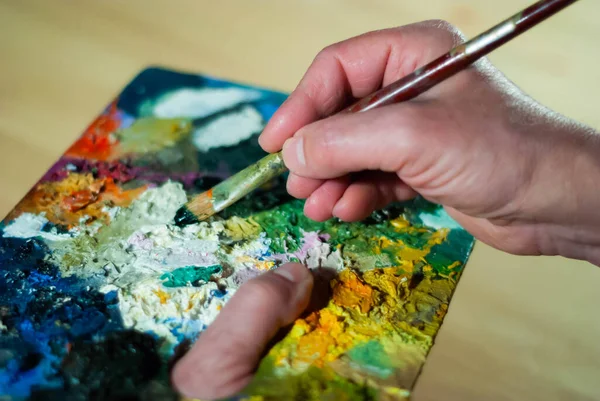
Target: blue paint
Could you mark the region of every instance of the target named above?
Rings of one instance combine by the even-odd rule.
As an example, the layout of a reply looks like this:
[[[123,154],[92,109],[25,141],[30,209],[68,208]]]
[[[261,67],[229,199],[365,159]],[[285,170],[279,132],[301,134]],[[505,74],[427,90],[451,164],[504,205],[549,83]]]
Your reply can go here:
[[[210,297],[214,297],[220,299],[222,299],[227,293],[227,291],[223,291],[216,289],[218,290],[211,290],[210,293]]]
[[[9,331],[0,335],[0,349],[8,350],[14,353],[14,360],[6,366],[0,369],[0,393],[23,397],[28,395],[32,386],[55,387],[60,385],[61,381],[56,367],[66,353],[67,343],[83,338],[90,338],[123,328],[122,320],[117,308],[113,307],[115,294],[108,296],[90,288],[98,287],[93,280],[83,280],[74,276],[62,278],[58,268],[44,259],[50,251],[40,239],[0,238],[0,305],[7,310],[2,318],[3,323]]]

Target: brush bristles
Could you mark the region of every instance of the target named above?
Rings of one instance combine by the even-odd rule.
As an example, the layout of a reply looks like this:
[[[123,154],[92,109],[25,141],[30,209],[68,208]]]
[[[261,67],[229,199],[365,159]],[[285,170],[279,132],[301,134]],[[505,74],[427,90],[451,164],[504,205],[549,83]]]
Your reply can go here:
[[[187,210],[190,213],[199,221],[205,220],[214,215],[216,212],[213,206],[212,191],[210,190],[195,197],[191,200],[184,206]]]

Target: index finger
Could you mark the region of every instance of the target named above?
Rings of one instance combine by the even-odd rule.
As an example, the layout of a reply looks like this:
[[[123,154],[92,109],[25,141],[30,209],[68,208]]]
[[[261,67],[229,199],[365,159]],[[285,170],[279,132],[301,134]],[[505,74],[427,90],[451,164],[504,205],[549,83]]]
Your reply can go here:
[[[306,125],[329,116],[340,110],[353,100],[367,96],[381,87],[389,84],[408,74],[452,48],[461,38],[460,33],[446,23],[429,21],[422,23],[372,32],[355,37],[327,47],[318,54],[297,87],[270,120],[258,141],[265,151],[270,152],[280,151],[285,141],[301,128]]]

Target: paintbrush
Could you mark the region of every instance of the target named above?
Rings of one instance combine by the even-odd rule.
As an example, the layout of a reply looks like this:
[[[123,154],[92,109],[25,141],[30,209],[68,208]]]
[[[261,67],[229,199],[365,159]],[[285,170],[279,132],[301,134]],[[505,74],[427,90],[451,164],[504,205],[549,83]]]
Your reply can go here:
[[[476,61],[515,37],[525,32],[578,0],[542,0],[516,14],[476,37],[456,47],[447,53],[388,86],[357,102],[339,113],[352,113],[368,111],[379,107],[412,99],[466,68]],[[219,212],[287,170],[282,158],[281,152],[271,154],[215,186],[209,190],[196,196],[179,209],[175,216],[175,223],[180,226],[202,221]]]

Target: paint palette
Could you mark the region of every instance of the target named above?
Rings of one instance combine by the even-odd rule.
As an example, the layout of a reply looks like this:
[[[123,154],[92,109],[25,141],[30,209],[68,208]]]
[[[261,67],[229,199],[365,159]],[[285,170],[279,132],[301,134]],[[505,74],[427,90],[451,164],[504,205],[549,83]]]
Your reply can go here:
[[[304,315],[265,356],[253,381],[237,399],[268,400],[406,400],[409,395],[441,324],[473,244],[473,238],[445,214],[442,208],[420,199],[387,207],[359,223],[315,222],[303,216],[303,202],[287,196],[283,176],[206,222],[181,228],[172,225],[175,212],[190,196],[205,190],[264,156],[256,140],[266,121],[286,98],[285,94],[205,77],[152,68],[141,72],[75,142],[0,224],[0,400],[178,400],[168,381],[174,355],[180,354],[214,319],[220,309],[245,281],[287,261],[301,261],[313,269],[329,296],[321,307]]]

